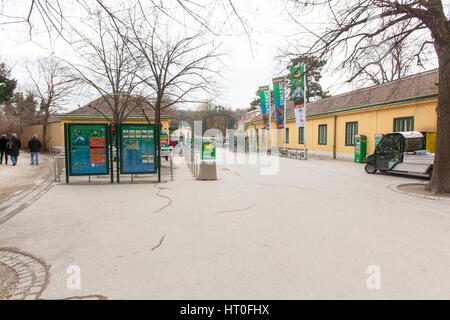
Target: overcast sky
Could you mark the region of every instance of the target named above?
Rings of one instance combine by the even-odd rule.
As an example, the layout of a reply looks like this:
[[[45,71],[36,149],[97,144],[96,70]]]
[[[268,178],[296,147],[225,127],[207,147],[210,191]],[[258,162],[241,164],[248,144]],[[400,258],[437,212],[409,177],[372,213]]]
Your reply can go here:
[[[275,57],[280,54],[279,47],[286,47],[294,37],[293,36],[299,29],[288,17],[285,10],[286,1],[264,0],[253,1],[245,0],[232,2],[237,6],[238,11],[247,24],[248,33],[245,32],[236,17],[232,17],[227,26],[223,30],[226,35],[219,36],[224,48],[230,55],[223,57],[222,77],[217,80],[222,92],[221,96],[217,97],[216,102],[227,107],[240,108],[247,108],[259,86],[270,84],[272,78],[287,72],[286,66]],[[48,37],[45,30],[39,30],[33,37],[34,42],[29,40],[27,25],[13,25],[0,25],[2,36],[0,44],[0,58],[12,67],[12,74],[19,82],[19,89],[25,90],[29,87],[30,83],[24,68],[25,63],[50,54],[63,55],[70,54],[70,49],[62,39],[49,43]],[[327,66],[323,74],[324,78],[321,83],[324,89],[329,89],[331,94],[336,94],[355,89],[351,85],[347,84],[341,74],[337,74],[331,66]],[[21,0],[4,0],[2,4],[3,13],[23,13],[27,8],[29,1]],[[318,24],[323,17],[320,12],[303,12],[297,11],[297,18],[311,25]],[[70,110],[89,101],[85,96],[74,97],[66,109]],[[226,16],[219,14],[215,19],[221,20]],[[64,1],[66,6],[72,5],[71,1]],[[444,1],[448,12],[448,0]]]

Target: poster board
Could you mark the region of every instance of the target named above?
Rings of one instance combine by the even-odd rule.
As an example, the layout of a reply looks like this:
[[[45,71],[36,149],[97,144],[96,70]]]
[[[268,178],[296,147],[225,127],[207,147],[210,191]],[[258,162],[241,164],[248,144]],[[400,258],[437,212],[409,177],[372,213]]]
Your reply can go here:
[[[68,132],[68,159],[69,175],[75,176],[80,175],[105,175],[109,174],[109,146],[110,144],[107,124],[83,124],[72,123],[67,124]]]
[[[215,139],[211,138],[205,138],[205,136],[202,140],[202,159],[205,160],[214,160],[215,158],[215,151],[216,147],[215,144]]]
[[[155,125],[151,124],[122,124],[120,127],[120,131],[119,135],[120,139],[120,151],[121,155],[120,160],[120,173],[125,174],[133,174],[156,173],[157,165],[156,140],[156,132]]]

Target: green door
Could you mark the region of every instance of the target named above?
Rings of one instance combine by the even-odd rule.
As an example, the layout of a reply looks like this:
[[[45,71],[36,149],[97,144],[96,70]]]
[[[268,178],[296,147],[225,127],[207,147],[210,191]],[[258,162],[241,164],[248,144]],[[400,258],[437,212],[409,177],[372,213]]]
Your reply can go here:
[[[403,154],[404,138],[401,134],[387,134],[383,138],[377,146],[375,154],[376,166],[377,170],[384,171],[391,170],[397,163],[402,162],[403,158]]]

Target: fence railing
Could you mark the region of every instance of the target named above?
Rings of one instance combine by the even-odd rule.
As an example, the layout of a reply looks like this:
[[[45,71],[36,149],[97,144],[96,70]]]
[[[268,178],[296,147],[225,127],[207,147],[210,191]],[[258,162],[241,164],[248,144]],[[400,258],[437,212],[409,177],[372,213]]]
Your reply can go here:
[[[62,171],[65,167],[65,158],[64,147],[50,147],[49,150],[50,154],[53,158],[54,174],[54,180],[55,182],[59,182],[61,181],[60,177],[62,173]]]

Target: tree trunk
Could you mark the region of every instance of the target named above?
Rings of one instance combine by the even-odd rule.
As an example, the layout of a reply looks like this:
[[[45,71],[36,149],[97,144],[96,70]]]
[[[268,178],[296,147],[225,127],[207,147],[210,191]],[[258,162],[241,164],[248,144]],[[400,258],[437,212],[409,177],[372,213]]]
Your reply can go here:
[[[50,106],[52,102],[52,98],[49,98],[44,110],[43,129],[42,138],[41,140],[42,150],[47,150],[47,134],[48,122],[50,115]]]
[[[157,100],[155,104],[155,124],[161,124],[160,117],[161,119],[161,104],[159,98],[157,98]]]
[[[433,193],[450,193],[450,46],[445,42],[443,43],[436,43],[436,50],[439,62],[439,85],[438,104],[436,109],[437,117],[436,150],[435,159],[432,178],[426,188]]]
[[[47,141],[47,134],[48,120],[44,120],[43,127],[42,138],[41,140],[42,150],[46,150],[47,146],[46,139]]]
[[[160,111],[158,108],[155,112],[155,124],[161,124],[161,118],[160,120],[161,116]]]

